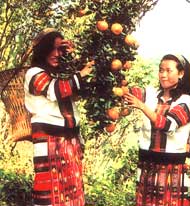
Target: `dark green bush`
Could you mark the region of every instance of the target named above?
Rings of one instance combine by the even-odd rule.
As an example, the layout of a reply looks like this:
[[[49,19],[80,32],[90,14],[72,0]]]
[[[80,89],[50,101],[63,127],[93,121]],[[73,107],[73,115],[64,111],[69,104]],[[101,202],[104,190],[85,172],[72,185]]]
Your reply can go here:
[[[24,175],[13,173],[8,173],[1,169],[0,172],[0,205],[3,206],[27,206],[31,205],[31,194],[32,182],[32,178],[31,176],[27,177]]]

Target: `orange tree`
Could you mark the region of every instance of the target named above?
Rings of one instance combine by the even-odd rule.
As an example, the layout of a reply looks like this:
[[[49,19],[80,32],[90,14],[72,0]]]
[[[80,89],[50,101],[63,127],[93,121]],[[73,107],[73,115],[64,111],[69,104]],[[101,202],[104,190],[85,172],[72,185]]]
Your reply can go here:
[[[75,72],[81,68],[83,64],[90,60],[95,60],[95,64],[94,73],[88,77],[89,84],[84,85],[84,89],[80,94],[87,99],[85,105],[87,118],[92,122],[95,130],[99,132],[104,128],[116,123],[121,116],[117,119],[110,119],[106,112],[111,108],[117,107],[118,112],[122,112],[124,106],[122,103],[122,97],[126,90],[125,75],[125,69],[130,67],[129,63],[134,60],[138,43],[130,34],[134,31],[136,26],[144,15],[148,11],[156,4],[157,0],[137,0],[133,1],[123,0],[84,0],[64,1],[60,0],[30,1],[21,1],[16,0],[1,2],[1,28],[0,37],[1,41],[0,48],[0,69],[8,68],[17,66],[20,62],[26,51],[31,45],[31,40],[36,33],[43,28],[52,26],[62,30],[66,38],[72,39],[76,45],[76,49],[74,53],[63,60],[62,64],[68,68],[67,73]]]
[[[81,119],[81,131],[86,140],[85,149],[84,180],[87,205],[104,205],[117,206],[121,205],[130,206],[134,206],[136,163],[137,159],[136,146],[134,149],[131,145],[135,145],[135,139],[138,134],[138,113],[128,110],[122,102],[122,96],[126,91],[128,85],[138,84],[145,85],[151,83],[153,77],[149,76],[151,69],[150,67],[140,64],[136,66],[132,64],[136,58],[138,43],[131,34],[134,31],[137,24],[144,14],[155,5],[156,1],[127,1],[123,0],[107,1],[95,0],[93,1],[82,1],[77,5],[69,9],[69,17],[67,20],[68,25],[73,28],[73,40],[76,46],[75,52],[69,57],[72,61],[65,59],[64,65],[66,63],[72,72],[79,70],[86,61],[95,60],[94,73],[87,78],[88,83],[84,85],[85,89],[80,93],[86,99],[82,104],[86,110],[82,110],[87,118]],[[76,18],[78,22],[83,20],[83,26],[81,27],[74,23]],[[63,29],[66,36],[68,31]],[[105,128],[108,133],[102,132]],[[121,118],[127,116],[127,118]]]
[[[69,68],[69,73],[80,69],[83,64],[90,60],[95,60],[94,73],[87,78],[88,83],[84,85],[85,88],[81,94],[86,100],[82,103],[86,109],[87,121],[83,120],[88,127],[82,125],[82,132],[85,137],[95,137],[90,141],[86,141],[86,158],[88,167],[85,172],[86,184],[87,203],[91,202],[95,205],[127,205],[125,202],[130,199],[130,192],[128,188],[129,178],[134,171],[134,157],[135,150],[126,151],[125,142],[125,137],[119,127],[119,138],[112,135],[100,135],[103,128],[106,127],[108,132],[112,132],[115,128],[117,129],[116,123],[120,120],[123,125],[130,125],[132,115],[126,119],[120,118],[122,113],[128,114],[122,103],[122,96],[126,89],[126,75],[132,76],[128,81],[138,82],[141,78],[136,81],[134,77],[139,77],[139,73],[134,74],[132,69],[128,71],[136,55],[137,42],[131,34],[137,24],[146,12],[153,8],[157,0],[108,0],[92,0],[54,1],[50,0],[40,1],[32,1],[16,0],[9,1],[1,2],[1,36],[0,59],[2,68],[14,67],[20,62],[26,48],[30,46],[32,37],[40,30],[45,27],[53,26],[63,31],[65,37],[73,40],[76,46],[75,50],[72,55],[63,60],[63,64]],[[133,205],[132,199],[128,205]],[[95,155],[97,161],[93,160]]]
[[[65,62],[70,67],[70,71],[80,69],[82,65],[86,61],[93,60],[95,61],[94,72],[88,78],[88,83],[84,85],[84,89],[80,94],[87,99],[85,105],[87,118],[93,124],[91,124],[98,133],[102,131],[105,127],[107,131],[114,131],[114,126],[121,118],[125,106],[122,102],[122,97],[127,90],[126,82],[125,78],[126,74],[126,70],[130,68],[131,62],[135,60],[136,51],[138,47],[138,42],[131,34],[140,20],[145,14],[148,11],[156,4],[157,0],[138,0],[134,1],[122,0],[81,0],[74,6],[68,9],[69,20],[79,18],[86,18],[83,29],[74,36],[74,40],[76,44],[76,49],[75,54],[71,57],[72,61],[65,60]],[[107,112],[111,109],[117,110],[117,117],[111,118]]]
[[[140,133],[141,121],[141,112],[137,110],[131,110],[127,107],[122,113],[123,116],[117,124],[114,122],[107,128],[108,132],[96,133],[94,131],[90,126],[91,122],[86,121],[86,127],[83,121],[81,125],[82,129],[82,133],[84,137],[94,137],[87,140],[85,145],[84,172],[85,191],[87,203],[92,203],[92,205],[127,206],[134,206],[136,174],[137,170],[137,161],[138,137],[142,134]],[[128,83],[129,87],[134,86],[145,86],[150,85],[158,86],[157,79],[158,66],[159,62],[156,58],[154,61],[144,60],[138,57],[131,65],[131,68],[126,71],[126,80]],[[117,108],[107,110],[108,115],[113,119],[118,117]]]

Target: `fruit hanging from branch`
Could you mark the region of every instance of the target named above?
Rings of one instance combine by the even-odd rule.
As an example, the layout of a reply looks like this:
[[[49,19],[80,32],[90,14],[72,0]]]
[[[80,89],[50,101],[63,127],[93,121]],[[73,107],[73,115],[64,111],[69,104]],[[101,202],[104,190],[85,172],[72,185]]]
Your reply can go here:
[[[138,48],[139,45],[136,39],[131,35],[126,35],[126,36],[124,40],[127,45],[134,48]]]
[[[109,133],[111,133],[115,131],[116,127],[116,123],[112,123],[114,122],[110,123],[105,126],[105,130]]]
[[[112,121],[118,120],[120,115],[119,114],[119,109],[115,107],[113,108],[109,108],[106,112],[109,119],[114,120]]]
[[[113,87],[112,92],[113,90],[113,94],[119,97],[122,97],[124,94],[123,89],[119,87]]]
[[[113,71],[117,71],[121,69],[122,67],[122,62],[118,59],[114,59],[111,63],[111,70]]]
[[[127,66],[126,62],[130,62],[134,60],[135,49],[130,47],[125,41],[126,31],[126,27],[122,26],[122,23],[109,21],[111,19],[101,18],[97,18],[97,20],[95,19],[93,32],[91,38],[91,42],[86,49],[95,61],[95,70],[94,77],[95,81],[92,87],[88,87],[88,94],[91,93],[91,97],[88,96],[87,102],[85,106],[87,110],[87,115],[89,119],[99,123],[99,129],[105,128],[105,131],[110,131],[110,127],[115,129],[117,122],[123,117],[129,114],[129,112],[125,113],[125,115],[120,115],[120,111],[124,111],[123,99],[123,95],[128,91],[127,86],[122,86],[121,81],[126,82],[124,73],[123,72],[129,64]],[[83,53],[84,56],[88,54]],[[114,108],[118,108],[117,110]]]
[[[123,29],[122,25],[119,23],[114,23],[113,25],[112,23],[111,30],[115,35],[120,35],[122,33]]]
[[[81,2],[80,8],[86,8],[88,11],[88,15],[85,15],[87,23],[84,25],[85,29],[76,37],[77,41],[78,53],[80,58],[72,63],[71,68],[81,69],[81,65],[91,60],[95,60],[94,71],[89,77],[87,83],[82,87],[84,88],[80,95],[86,98],[85,105],[86,111],[86,115],[90,122],[95,122],[96,124],[97,131],[101,131],[102,128],[105,131],[110,131],[115,130],[116,125],[119,120],[130,113],[127,109],[123,102],[123,96],[128,92],[126,76],[126,71],[132,69],[132,65],[136,55],[139,44],[132,34],[143,15],[152,8],[157,2],[157,0],[145,0],[147,1],[140,0],[136,1],[120,0],[95,0],[91,1],[83,0]],[[108,115],[108,111],[113,108],[118,108],[120,117],[114,118]]]
[[[124,69],[127,70],[131,68],[132,66],[132,65],[131,61],[126,61],[123,66]]]
[[[99,20],[97,23],[97,29],[100,31],[106,31],[108,28],[108,23],[104,20]]]

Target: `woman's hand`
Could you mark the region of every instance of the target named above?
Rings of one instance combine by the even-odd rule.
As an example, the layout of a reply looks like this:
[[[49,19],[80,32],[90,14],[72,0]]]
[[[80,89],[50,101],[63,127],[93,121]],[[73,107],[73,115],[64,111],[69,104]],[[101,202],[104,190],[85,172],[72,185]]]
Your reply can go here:
[[[92,72],[93,68],[92,67],[95,63],[93,59],[92,61],[88,62],[85,66],[80,72],[81,77],[84,77],[88,75]]]
[[[137,108],[143,111],[143,110],[145,106],[145,104],[136,97],[133,95],[129,93],[128,92],[125,96],[124,94],[124,99],[128,104],[128,105],[132,107]]]
[[[128,104],[128,106],[130,106],[134,108],[140,109],[149,119],[151,122],[155,123],[157,119],[157,113],[155,112],[144,103],[136,97],[133,95],[129,93],[128,92],[125,96],[124,94],[124,99]]]

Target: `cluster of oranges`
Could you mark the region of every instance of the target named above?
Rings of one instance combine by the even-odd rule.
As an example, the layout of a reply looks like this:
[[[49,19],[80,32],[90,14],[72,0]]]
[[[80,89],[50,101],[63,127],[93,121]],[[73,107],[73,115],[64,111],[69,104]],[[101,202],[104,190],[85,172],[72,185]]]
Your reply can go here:
[[[122,35],[120,34],[125,35],[124,38],[124,43],[128,45],[129,47],[136,48],[138,47],[138,43],[135,38],[131,35],[127,34],[126,36],[123,32],[123,27],[120,23],[116,22],[110,25],[108,23],[106,20],[98,20],[96,24],[98,31],[103,32],[110,30],[113,34],[117,36]],[[125,108],[116,107],[117,106],[107,109],[106,114],[107,118],[109,119],[111,123],[106,125],[105,130],[108,132],[112,132],[115,130],[117,121],[120,117],[125,116],[129,114],[129,112],[128,108],[123,107]],[[110,66],[110,68],[111,72],[116,73],[120,71],[121,70],[127,70],[131,68],[131,61],[127,61],[123,64],[121,60],[117,58],[115,58],[111,61]],[[127,93],[129,92],[127,85],[127,81],[122,79],[121,86],[117,87],[113,87],[112,91],[115,96],[122,97]]]
[[[110,29],[112,33],[116,35],[120,35],[123,31],[123,26],[121,24],[116,22],[117,23],[114,23],[112,24]],[[126,35],[124,40],[126,44],[127,44],[131,47],[137,48],[138,47],[138,43],[134,37],[133,36],[128,34],[129,35]],[[109,29],[109,25],[106,20],[99,20],[96,25],[98,30],[102,32],[103,32]]]
[[[105,128],[107,132],[113,132],[115,130],[116,126],[116,121],[121,117],[126,116],[130,113],[129,112],[128,108],[124,108],[114,107],[113,108],[109,108],[106,112],[107,116],[112,122],[113,123],[108,124]],[[129,92],[129,90],[127,86],[122,85],[121,87],[113,87],[113,90],[112,90],[115,95],[121,97]]]
[[[128,108],[125,108],[121,109],[118,107],[112,107],[114,108],[109,108],[106,112],[107,116],[112,122],[106,125],[105,130],[110,133],[114,131],[116,127],[116,121],[121,117],[126,116],[130,113],[129,112]]]
[[[110,67],[111,71],[118,71],[122,69],[127,70],[131,68],[131,61],[127,61],[123,64],[121,60],[116,58],[112,60],[111,65]],[[132,35],[128,34],[127,34],[124,39],[124,42],[130,47],[134,48],[138,48],[138,46],[139,46],[137,41]],[[123,30],[123,26],[119,23],[118,24],[117,22],[112,24],[110,29],[113,34],[118,35],[122,34]],[[106,20],[99,20],[96,25],[98,30],[102,32],[103,32],[109,29],[109,25]]]
[[[119,23],[113,23],[111,26],[111,31],[116,35],[118,35],[122,33],[123,29],[122,25]],[[105,21],[107,20],[100,20],[97,22],[97,26],[98,30],[103,32],[104,31],[108,30],[109,26],[107,22]]]

